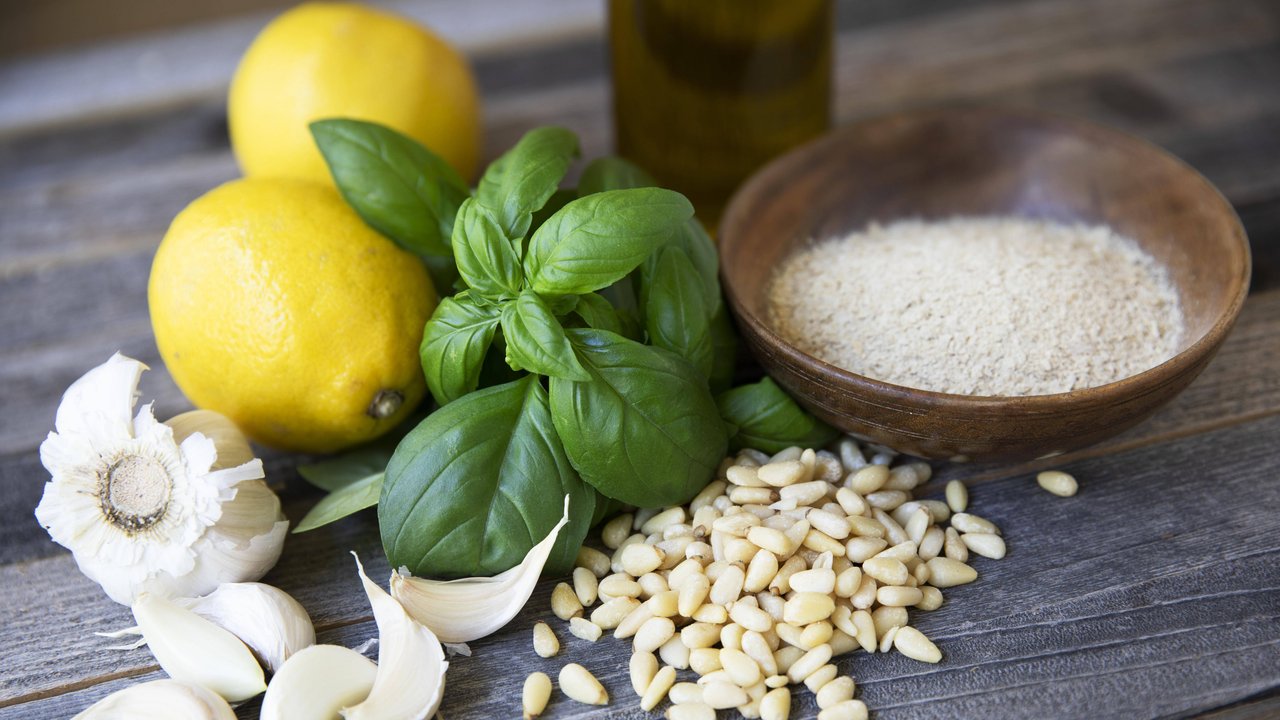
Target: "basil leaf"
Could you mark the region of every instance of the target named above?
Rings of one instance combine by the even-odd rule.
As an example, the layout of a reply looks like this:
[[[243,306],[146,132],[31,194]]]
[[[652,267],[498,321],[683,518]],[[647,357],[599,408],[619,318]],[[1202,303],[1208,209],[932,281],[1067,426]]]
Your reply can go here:
[[[563,189],[558,189],[551,196],[532,216],[529,232],[533,232],[544,223],[546,219],[558,211],[565,205],[577,197],[575,190]],[[523,245],[518,239],[515,243],[518,249]]]
[[[682,223],[692,216],[693,208],[683,196],[672,191],[654,188],[603,191],[572,201],[550,217],[532,236],[524,261],[525,273],[533,290],[543,294],[585,294],[612,284],[633,270]]]
[[[579,153],[577,136],[569,130],[558,127],[540,127],[525,134],[518,143],[489,166],[478,185],[476,199],[493,213],[498,225],[509,239],[522,238],[528,233],[534,212],[543,206],[554,193],[572,161]]]
[[[805,411],[770,378],[766,378],[757,383],[738,387],[722,394],[716,400],[723,420],[737,426],[737,431],[730,441],[731,448],[735,450],[746,447],[753,448],[768,453],[775,453],[792,446],[809,447],[820,447],[836,439],[838,432]]]
[[[492,299],[511,299],[519,294],[523,279],[520,262],[513,247],[490,213],[473,199],[468,199],[460,207],[454,227],[452,243],[458,270],[463,280],[474,293]]]
[[[593,293],[577,296],[579,301],[574,311],[589,327],[615,333],[622,334],[622,325],[618,313],[610,303],[603,296]]]
[[[725,306],[722,302],[710,323],[713,348],[713,360],[708,382],[711,392],[717,394],[728,390],[732,385],[737,364],[737,335],[731,318]]]
[[[698,276],[699,282],[698,286],[703,296],[703,302],[713,315],[722,305],[722,297],[718,274],[719,268],[718,250],[698,219],[694,218],[686,222],[672,241],[674,245],[681,248],[689,257]]]
[[[329,492],[334,492],[369,477],[383,472],[395,448],[395,440],[380,439],[331,458],[298,467],[298,472],[309,484]]]
[[[477,305],[468,291],[449,298],[443,298],[425,327],[420,350],[420,357],[428,387],[438,404],[444,405],[476,389],[485,355],[492,341],[500,316],[499,307]]]
[[[474,392],[434,412],[404,438],[388,465],[378,512],[383,545],[392,567],[406,566],[416,575],[444,577],[491,576],[517,565],[533,545],[542,540],[562,516],[565,495],[570,496],[569,521],[559,534],[545,572],[552,574],[569,572],[594,515],[597,494],[580,480],[567,458],[552,423],[545,391],[534,375],[520,380]]]
[[[643,345],[614,334],[598,330],[576,329],[567,331],[592,379],[586,382],[571,382],[555,378],[550,379],[551,414],[568,456],[583,478],[606,496],[643,508],[683,503],[705,486],[725,454],[727,439],[714,402],[703,379],[687,363],[664,351]]]
[[[518,370],[524,369],[538,374],[578,381],[588,380],[589,376],[578,360],[562,326],[546,302],[535,293],[527,290],[521,293],[518,299],[503,306],[501,320],[503,335],[507,344],[506,357],[512,368]]]
[[[328,119],[310,123],[311,132],[343,197],[369,225],[405,249],[420,255],[450,255],[449,241],[456,212],[469,193],[468,187],[449,164],[416,141],[390,128],[370,122],[346,119]]]
[[[714,350],[710,324],[712,312],[708,307],[701,291],[701,280],[689,256],[678,246],[673,244],[659,249],[645,264],[642,283],[645,324],[650,344],[673,352],[685,359],[706,379],[712,370]]]
[[[365,478],[334,491],[322,499],[309,511],[291,532],[295,534],[305,532],[328,524],[378,504],[384,477],[384,473],[380,471]]]
[[[635,164],[615,156],[604,156],[594,160],[585,167],[580,177],[577,190],[580,197],[608,190],[647,187],[656,187],[658,184],[655,179]]]

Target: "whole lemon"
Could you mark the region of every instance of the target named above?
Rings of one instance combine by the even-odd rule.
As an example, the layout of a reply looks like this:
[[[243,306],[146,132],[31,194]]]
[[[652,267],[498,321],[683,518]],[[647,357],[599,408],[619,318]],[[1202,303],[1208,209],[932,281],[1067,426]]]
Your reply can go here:
[[[396,425],[423,398],[425,387],[418,352],[424,326],[438,299],[422,262],[365,225],[334,188],[305,180],[257,178],[230,181],[195,200],[174,219],[153,260],[148,290],[151,319],[160,354],[178,386],[195,405],[226,414],[254,440],[280,449],[329,453],[373,438]]]
[[[409,20],[381,11],[346,3],[305,3],[280,15],[263,29],[243,56],[232,80],[227,108],[232,148],[244,175],[293,177],[333,183],[307,126],[311,121],[339,116],[381,123],[414,138],[449,162],[466,179],[474,176],[480,153],[481,129],[477,88],[467,60],[450,44]]]

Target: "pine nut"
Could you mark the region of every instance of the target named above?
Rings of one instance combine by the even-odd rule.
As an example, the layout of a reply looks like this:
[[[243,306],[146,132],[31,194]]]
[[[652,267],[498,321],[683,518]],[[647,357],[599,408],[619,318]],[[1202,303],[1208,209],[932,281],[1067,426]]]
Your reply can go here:
[[[550,698],[552,690],[552,685],[549,677],[544,672],[534,672],[527,677],[524,683],[522,691],[522,700],[523,720],[532,720],[542,714]]]
[[[836,576],[833,591],[838,597],[845,598],[851,597],[861,583],[862,575],[862,570],[858,567],[849,567],[841,571]]]
[[[680,635],[676,634],[659,648],[658,655],[662,662],[678,670],[688,669],[689,663],[690,648],[683,643]]]
[[[878,588],[876,581],[871,577],[864,573],[859,588],[849,599],[851,606],[857,609],[869,609],[875,601]]]
[[[1037,482],[1040,487],[1053,494],[1062,497],[1074,496],[1078,490],[1078,483],[1072,475],[1061,471],[1047,471],[1037,474]]]
[[[694,528],[689,524],[682,522],[665,526],[661,532],[663,541],[684,537],[694,537]]]
[[[581,617],[572,617],[569,622],[569,628],[570,634],[593,643],[597,641],[602,634],[602,628],[587,620]]]
[[[790,577],[790,587],[796,591],[829,594],[834,591],[836,576],[833,570],[825,568],[821,568],[797,572]]]
[[[921,482],[915,467],[911,465],[901,465],[890,469],[890,476],[883,487],[881,488],[887,490],[910,491],[917,487]]]
[[[658,671],[648,685],[642,696],[640,705],[643,710],[649,711],[656,707],[666,696],[668,692],[675,682],[676,676],[676,669],[666,665]]]
[[[818,553],[844,556],[845,552],[844,544],[828,536],[824,533],[816,529],[810,529],[803,539],[803,546]]]
[[[807,519],[813,528],[835,540],[843,540],[850,535],[850,525],[845,516],[835,514],[819,509],[808,512]]]
[[[914,586],[917,587],[926,583],[930,580],[930,570],[927,564],[916,559],[914,568],[911,571],[911,577],[915,582]],[[912,583],[908,582],[909,586]]]
[[[706,648],[711,647],[718,642],[721,628],[719,626],[705,623],[696,622],[683,628],[680,632],[681,641],[690,649]]]
[[[789,720],[791,700],[790,691],[785,687],[774,687],[760,701],[760,715],[762,720]]]
[[[778,488],[789,486],[801,481],[806,476],[806,469],[802,463],[797,460],[787,460],[789,461],[774,462],[764,465],[758,469],[758,476],[761,481],[773,487]]]
[[[786,603],[784,610],[784,618],[787,623],[798,625],[804,625],[828,618],[834,610],[834,602],[829,595],[811,592],[796,592]]]
[[[658,548],[651,545],[637,543],[625,546],[622,550],[621,561],[622,568],[629,576],[638,577],[659,568],[665,557],[665,553]]]
[[[662,540],[654,545],[664,554],[659,569],[669,570],[685,558],[687,548],[694,543],[694,538],[689,535]]]
[[[713,557],[713,548],[707,542],[696,541],[689,544],[685,550],[685,557],[688,559],[700,559],[706,561],[710,561]]]
[[[918,558],[918,551],[916,543],[910,540],[907,540],[880,552],[872,559],[896,559],[904,563],[907,563]],[[864,564],[864,573],[865,571],[865,562]]]
[[[765,505],[771,504],[779,499],[778,493],[775,489],[767,487],[744,487],[736,486],[729,490],[728,497],[733,504],[740,505],[756,504]]]
[[[677,682],[672,686],[668,692],[668,696],[671,701],[676,704],[701,703],[703,696],[703,690],[701,686],[691,682]]]
[[[677,606],[679,614],[686,617],[691,617],[696,610],[704,603],[709,593],[711,585],[709,579],[704,575],[700,573],[689,577],[679,591]]]
[[[926,562],[930,572],[930,583],[937,588],[946,588],[969,583],[977,579],[978,575],[977,571],[967,564],[944,557],[936,557]]]
[[[609,556],[593,548],[584,546],[579,549],[576,559],[576,566],[585,568],[592,572],[597,578],[601,578],[608,574],[610,570],[611,561]]]
[[[868,711],[866,706],[861,700],[851,699],[836,704],[819,712],[816,720],[868,720]]]
[[[754,593],[764,590],[773,578],[777,575],[779,568],[777,557],[773,552],[760,548],[750,560],[744,578],[743,591]]]
[[[629,662],[629,678],[633,689],[637,695],[642,697],[659,669],[658,658],[651,652],[636,652],[631,655]]]
[[[710,707],[717,710],[734,708],[747,703],[749,698],[745,690],[729,682],[717,682],[706,683],[703,687],[703,702]]]
[[[765,527],[753,527],[748,531],[747,539],[756,546],[774,553],[779,556],[789,556],[795,551],[796,547],[784,533],[778,530]]]
[[[806,652],[789,667],[786,674],[793,683],[800,683],[811,674],[830,661],[833,652],[829,645],[821,645]]]
[[[819,480],[790,485],[782,488],[777,492],[781,499],[794,501],[797,506],[807,506],[812,505],[825,497],[832,488],[830,484]]]
[[[536,654],[544,658],[549,658],[558,654],[560,647],[560,643],[551,628],[544,622],[538,622],[534,625],[533,632],[533,646]]]
[[[782,622],[784,617],[785,607],[785,600],[782,596],[769,592],[761,592],[757,596],[759,607],[767,613],[775,622]]]
[[[883,638],[891,628],[908,624],[908,611],[902,607],[882,606],[870,613],[875,632],[877,638]]]
[[[569,697],[578,702],[591,705],[604,705],[608,703],[609,699],[607,691],[593,675],[581,665],[574,663],[566,664],[560,671],[558,677],[560,689]]]
[[[844,475],[844,469],[841,465],[839,459],[828,451],[818,451],[814,469],[814,478],[829,483],[835,483],[840,481]]]
[[[742,637],[747,630],[743,626],[736,623],[730,623],[721,628],[720,635],[720,642],[722,650],[729,649],[740,649]],[[723,664],[723,657],[721,661]]]
[[[851,652],[859,647],[858,642],[850,635],[838,629],[833,632],[830,642],[834,656],[841,656]]]
[[[758,475],[758,468],[739,465],[730,467],[726,473],[726,479],[735,486],[750,487],[763,487],[767,485]]]
[[[774,629],[775,633],[779,636],[780,640],[803,650],[801,637],[803,632],[802,628],[792,624],[783,622],[775,624]]]
[[[669,590],[657,594],[651,597],[646,603],[655,617],[668,618],[675,617],[678,613],[678,592]]]
[[[671,590],[665,577],[657,572],[651,572],[637,578],[636,582],[641,586],[641,598],[649,598]]]
[[[850,538],[845,545],[846,555],[851,561],[861,563],[874,556],[886,548],[888,544],[885,540],[877,537],[861,536]]]
[[[583,608],[571,586],[566,583],[562,582],[556,585],[551,596],[551,608],[554,614],[563,621],[583,614]]]
[[[719,625],[721,625],[728,621],[728,612],[725,607],[708,603],[705,603],[692,614],[691,619],[697,622],[701,622]]]
[[[916,628],[908,625],[899,628],[894,641],[894,646],[901,654],[916,660],[929,663],[936,663],[940,661],[942,656],[940,651],[935,644]]]
[[[793,664],[805,655],[805,651],[796,646],[788,644],[776,650],[774,654],[776,663],[780,674],[786,675]]]
[[[836,492],[835,498],[837,502],[847,515],[860,516],[867,512],[869,508],[862,496],[847,487],[840,487]]]
[[[877,639],[878,633],[871,613],[864,609],[858,609],[852,615],[851,620],[857,631],[854,636],[858,643],[866,652],[873,653],[877,650]]]
[[[969,558],[969,552],[967,546],[963,543],[957,530],[949,527],[945,530],[944,553],[947,558],[960,562],[967,562]]]
[[[640,585],[627,574],[618,573],[607,576],[598,582],[597,592],[616,599],[622,597],[638,598],[642,591]]]
[[[821,686],[816,692],[816,700],[819,708],[825,710],[841,702],[852,699],[855,688],[855,684],[852,678],[846,676],[837,678]]]
[[[968,493],[967,488],[960,480],[952,480],[947,483],[945,490],[946,501],[950,509],[954,513],[963,513],[967,509],[968,503]]]
[[[749,656],[741,650],[735,649],[723,649],[720,658],[724,670],[728,672],[736,685],[745,688],[760,682],[763,678],[759,665]]]
[[[572,574],[573,588],[579,601],[584,607],[588,607],[597,601],[598,581],[594,573],[585,568],[578,567],[574,569]]]
[[[825,620],[812,623],[803,628],[800,637],[800,648],[808,650],[823,644],[829,644],[834,632],[834,627],[829,621]]]
[[[920,507],[911,514],[904,528],[909,538],[918,545],[923,539],[926,532],[932,524],[933,520],[930,511],[923,507]]]
[[[802,558],[792,556],[783,563],[778,572],[769,585],[769,589],[775,590],[782,595],[790,591],[790,577],[797,572],[802,571],[806,569],[806,565]]]
[[[666,714],[667,720],[716,720],[716,714],[714,709],[704,703],[696,702],[698,703],[681,703],[673,705],[667,709]]]
[[[992,559],[1002,559],[1006,554],[1006,546],[1004,540],[998,535],[986,533],[969,532],[961,535],[960,537],[965,546],[971,551],[981,556]]]
[[[710,506],[716,498],[722,496],[728,485],[724,480],[715,480],[709,484],[701,491],[696,495],[690,503],[690,507],[695,513],[702,508]]]
[[[880,653],[887,653],[893,646],[894,640],[898,631],[901,626],[893,626],[888,629],[880,641],[879,648],[878,647]]]
[[[890,557],[881,557],[877,556],[865,561],[862,566],[862,572],[887,585],[902,585],[906,583],[909,572],[905,564],[900,560]]]
[[[838,671],[837,667],[832,664],[826,664],[821,667],[809,675],[804,681],[805,686],[812,692],[816,693],[827,684],[836,678]]]
[[[616,550],[631,533],[631,528],[634,517],[631,513],[625,513],[614,518],[606,523],[601,529],[601,538],[604,545],[611,550]]]
[[[921,559],[927,561],[939,556],[942,551],[945,539],[945,534],[943,530],[936,526],[930,526],[919,543],[918,554]]]
[[[614,637],[618,639],[625,639],[634,636],[643,624],[654,617],[651,607],[644,603],[641,603],[620,621],[615,628]]]
[[[886,534],[886,529],[880,522],[873,517],[860,515],[849,515],[846,518],[850,525],[851,531],[855,536],[869,538],[884,538]],[[873,512],[869,507],[867,512]]]
[[[891,516],[882,509],[873,507],[872,510],[872,517],[884,527],[885,533],[885,537],[889,543],[896,545],[908,541],[909,539],[901,525],[894,520]]]
[[[640,606],[640,602],[632,598],[613,598],[593,610],[590,617],[591,621],[605,630],[613,630],[632,612]]]
[[[938,609],[943,603],[943,596],[941,592],[937,587],[931,585],[927,585],[920,588],[922,595],[922,600],[915,605],[916,608],[926,611],[932,611]]]
[[[741,639],[742,651],[758,665],[763,676],[777,675],[777,665],[773,655],[773,652],[763,634],[753,631],[746,631]]]
[[[633,640],[633,649],[638,652],[651,652],[655,651],[675,634],[674,622],[668,617],[652,617],[644,622],[637,631]]]
[[[920,589],[913,587],[888,586],[879,588],[877,592],[877,601],[882,605],[892,607],[905,607],[915,605],[923,599],[923,594]]]
[[[967,513],[957,513],[951,517],[950,522],[951,526],[961,533],[976,533],[999,534],[1000,532],[997,526],[993,523],[981,517]]]
[[[735,564],[726,568],[712,586],[709,592],[710,602],[720,605],[726,605],[738,599],[742,592],[745,579],[745,572],[740,564]]]
[[[760,518],[750,513],[743,512],[718,518],[712,525],[713,530],[740,537],[746,537],[748,531],[752,528],[762,524]]]
[[[888,481],[890,473],[887,467],[880,465],[869,465],[861,468],[848,478],[846,482],[848,487],[864,497],[869,494],[878,491]]]
[[[690,653],[690,668],[701,677],[722,668],[719,658],[720,650],[715,648],[693,648]]]
[[[778,674],[767,677],[764,682],[766,688],[773,689],[781,688],[787,686],[789,683],[789,679],[784,675]]]
[[[857,635],[857,630],[852,621],[853,611],[851,607],[842,604],[838,604],[833,612],[831,619],[832,624],[838,629],[850,635]]]

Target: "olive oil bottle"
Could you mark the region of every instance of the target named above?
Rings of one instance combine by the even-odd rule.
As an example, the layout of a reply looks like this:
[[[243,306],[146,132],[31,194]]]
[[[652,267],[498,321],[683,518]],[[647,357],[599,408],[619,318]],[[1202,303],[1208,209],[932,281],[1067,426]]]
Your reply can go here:
[[[618,153],[652,173],[660,182],[689,196],[704,223],[714,228],[729,196],[748,175],[773,157],[824,132],[830,126],[833,11],[831,0],[611,0],[609,16],[614,85],[615,134]]]

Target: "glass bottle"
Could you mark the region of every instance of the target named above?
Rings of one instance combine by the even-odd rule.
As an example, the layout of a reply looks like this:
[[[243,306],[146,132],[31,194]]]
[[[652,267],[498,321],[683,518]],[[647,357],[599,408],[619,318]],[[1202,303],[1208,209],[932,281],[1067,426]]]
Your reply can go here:
[[[662,184],[687,194],[707,227],[714,227],[730,195],[747,176],[773,157],[826,131],[830,127],[833,8],[831,0],[610,0],[610,35],[613,65],[615,134],[618,153],[653,174]]]

